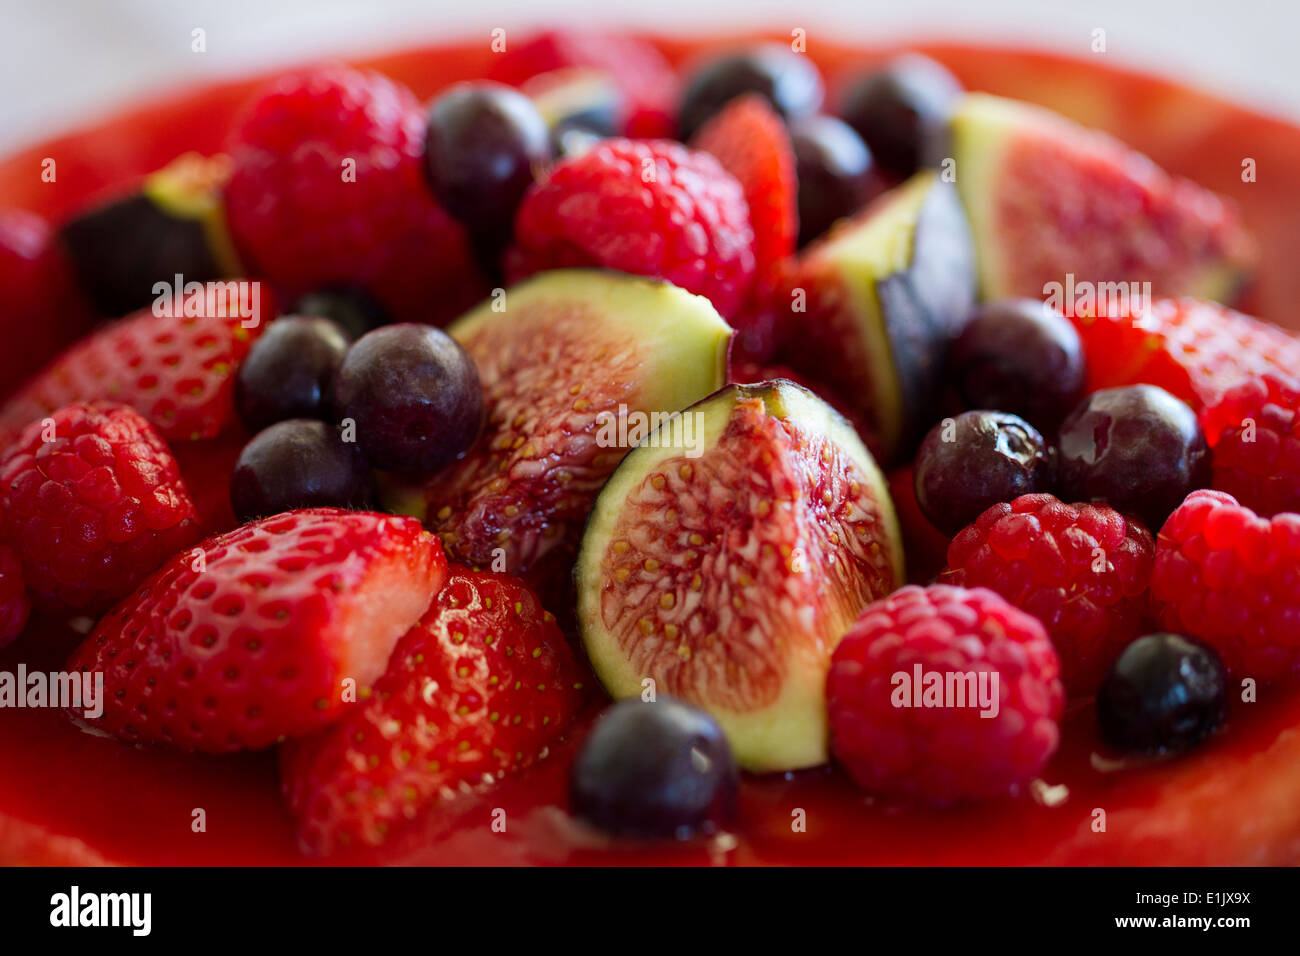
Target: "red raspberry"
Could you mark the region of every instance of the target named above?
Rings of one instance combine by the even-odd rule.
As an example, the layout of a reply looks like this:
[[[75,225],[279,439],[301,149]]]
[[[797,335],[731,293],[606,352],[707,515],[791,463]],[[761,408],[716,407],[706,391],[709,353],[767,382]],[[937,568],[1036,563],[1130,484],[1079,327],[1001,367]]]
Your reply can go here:
[[[199,530],[195,510],[170,450],[152,426],[134,409],[110,403],[74,404],[28,426],[0,463],[0,495],[4,510],[3,536],[21,555],[25,580],[33,596],[48,606],[96,613],[108,609],[169,557],[197,540]]]
[[[49,225],[38,215],[21,210],[0,210],[0,302],[4,302],[5,318],[10,329],[21,330],[21,334],[10,336],[0,354],[0,394],[5,394],[52,358],[59,349],[89,329],[92,320],[88,306],[78,298],[70,268],[55,242]]]
[[[545,31],[519,45],[508,45],[506,51],[493,59],[488,78],[518,87],[536,75],[560,69],[583,67],[603,71],[611,77],[627,99],[626,135],[634,137],[667,137],[674,133],[677,95],[677,79],[672,67],[658,49],[643,40],[591,30],[570,29]]]
[[[380,75],[337,66],[280,78],[252,104],[233,133],[230,149],[235,167],[225,192],[230,232],[245,263],[295,296],[321,286],[360,284],[400,320],[440,322],[455,317],[485,294],[462,229],[437,205],[425,183],[422,161],[425,119],[419,103],[408,89]]]
[[[1050,494],[1032,494],[992,506],[953,539],[948,550],[948,565],[939,580],[957,586],[990,588],[1044,624],[1059,654],[1063,679],[1071,695],[1094,693],[1113,658],[1140,633],[1156,545],[1148,528],[1103,504],[1066,505]]]
[[[30,611],[30,603],[22,576],[21,562],[17,552],[8,546],[0,545],[0,648],[12,642],[21,632],[27,621]]]
[[[1199,411],[1224,389],[1269,372],[1290,375],[1300,366],[1300,336],[1214,303],[1190,299],[1157,299],[1147,309],[1128,315],[1070,316],[1081,336],[1087,359],[1088,391],[1144,382],[1161,386]]]
[[[707,296],[724,317],[735,315],[749,291],[755,268],[753,234],[742,188],[711,156],[668,141],[612,139],[557,164],[547,178],[529,188],[516,219],[515,242],[507,254],[507,268],[512,282],[548,268],[595,266],[662,278],[694,293]]]
[[[1064,696],[1057,657],[1040,621],[1012,607],[992,591],[933,585],[927,588],[908,586],[867,607],[834,651],[827,689],[833,754],[868,792],[939,806],[1006,793],[1038,774],[1057,747]],[[978,694],[977,682],[962,707],[957,691],[979,681],[979,674],[988,674],[984,690],[992,699],[996,674],[996,716],[983,717],[970,696]],[[928,698],[921,693],[937,673],[953,691]],[[958,675],[972,675],[968,683],[956,679]],[[914,687],[919,669],[921,687]]]
[[[1252,379],[1230,389],[1202,413],[1203,428],[1213,453],[1213,487],[1233,495],[1239,502],[1266,517],[1285,511],[1300,511],[1300,388],[1294,381],[1271,375]]]
[[[1217,649],[1229,671],[1239,676],[1267,680],[1300,673],[1300,514],[1286,513],[1263,519],[1224,492],[1195,491],[1170,516],[1159,534],[1151,588],[1152,608],[1163,628],[1203,640]]]

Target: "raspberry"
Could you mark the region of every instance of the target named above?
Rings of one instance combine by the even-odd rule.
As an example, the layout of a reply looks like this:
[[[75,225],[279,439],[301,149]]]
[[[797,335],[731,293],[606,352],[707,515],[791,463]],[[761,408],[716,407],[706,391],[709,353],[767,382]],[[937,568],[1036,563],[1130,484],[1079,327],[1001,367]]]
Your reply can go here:
[[[753,234],[741,185],[710,156],[667,141],[612,139],[557,164],[547,178],[534,185],[525,196],[516,221],[515,243],[507,254],[507,268],[512,281],[551,268],[596,266],[665,279],[687,290],[708,297],[724,317],[734,315],[746,297],[755,273]]]
[[[1213,488],[1232,494],[1239,502],[1266,517],[1285,511],[1300,511],[1300,388],[1294,381],[1271,375],[1249,380],[1228,390],[1202,412],[1202,424],[1213,454]]]
[[[1050,494],[1030,494],[991,507],[952,540],[948,550],[948,565],[939,580],[957,586],[990,588],[1044,624],[1060,657],[1062,677],[1071,695],[1095,693],[1109,663],[1140,633],[1156,545],[1148,528],[1103,504],[1066,505]]]
[[[677,94],[676,75],[664,56],[655,47],[639,39],[588,30],[565,29],[546,31],[517,46],[508,46],[506,52],[494,59],[487,78],[518,87],[536,75],[556,70],[579,67],[601,70],[609,75],[627,99],[626,135],[636,137],[661,137],[673,135]]]
[[[230,230],[242,259],[295,297],[323,286],[361,285],[400,320],[440,322],[457,316],[485,293],[462,229],[437,204],[425,184],[422,159],[425,118],[412,92],[381,75],[335,66],[281,78],[253,103],[234,131],[230,148],[235,169],[225,191]]]
[[[1157,299],[1146,309],[1130,314],[1069,316],[1081,335],[1087,359],[1087,392],[1141,382],[1161,386],[1199,411],[1224,389],[1269,372],[1287,374],[1300,367],[1300,338],[1285,330],[1214,303],[1190,299]]]
[[[23,575],[34,598],[51,607],[96,613],[110,608],[164,560],[195,541],[199,532],[194,506],[181,480],[177,463],[156,430],[134,409],[109,403],[71,405],[52,414],[48,432],[45,420],[30,424],[0,462],[0,495],[4,509],[3,537],[21,556]]]
[[[1203,490],[1192,493],[1170,517],[1159,534],[1151,587],[1152,608],[1163,628],[1202,640],[1216,648],[1229,671],[1237,676],[1268,680],[1300,673],[1300,514],[1284,513],[1269,519],[1260,517],[1224,492]]]
[[[15,639],[21,632],[27,621],[30,611],[30,603],[22,576],[21,561],[16,551],[7,546],[0,545],[0,647],[4,647]]]
[[[1006,793],[1037,775],[1058,745],[1063,696],[1057,656],[1040,622],[1013,607],[992,591],[935,585],[925,588],[910,585],[867,607],[835,650],[827,684],[832,751],[856,782],[872,793],[932,805],[942,805]],[[976,696],[980,674],[987,674],[985,689],[997,707],[995,716],[983,717]],[[937,673],[952,693],[921,695]],[[963,707],[957,692],[969,689]],[[919,669],[921,687],[914,687]]]

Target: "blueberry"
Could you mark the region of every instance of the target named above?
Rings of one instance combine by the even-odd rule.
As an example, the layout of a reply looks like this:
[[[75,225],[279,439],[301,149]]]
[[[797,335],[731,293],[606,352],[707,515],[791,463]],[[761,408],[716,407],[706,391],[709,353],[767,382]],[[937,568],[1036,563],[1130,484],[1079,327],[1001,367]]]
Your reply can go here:
[[[739,778],[728,742],[716,722],[705,712],[668,698],[648,703],[635,698],[612,705],[595,726],[574,763],[571,779],[572,804],[577,815],[596,827],[619,835],[689,838],[692,834],[713,832],[734,818]]]
[[[844,120],[862,136],[881,167],[899,179],[909,176],[922,166],[933,163],[951,106],[962,90],[960,83],[939,63],[921,55],[907,55],[894,60],[883,68],[867,75],[850,86],[845,93],[840,113]]]
[[[1085,385],[1085,361],[1080,337],[1070,322],[1038,299],[1011,299],[987,304],[976,311],[949,351],[949,367],[961,398],[967,408],[994,408],[1021,416],[1046,434],[1053,434],[1063,418],[1083,397]]]
[[[1018,416],[978,409],[938,423],[924,438],[915,460],[915,491],[920,508],[936,527],[952,536],[974,521],[988,507],[1027,494],[1052,491],[1054,467],[1051,449],[1037,430]]]
[[[338,325],[326,318],[290,315],[275,319],[253,345],[236,373],[234,385],[234,402],[241,421],[253,433],[275,422],[295,418],[323,418],[328,416],[327,404],[333,378],[348,348],[350,339]]]
[[[358,338],[370,330],[392,323],[392,318],[384,308],[360,286],[337,286],[315,290],[304,295],[295,302],[290,310],[291,314],[327,318],[335,322],[353,339]]]
[[[766,44],[716,58],[706,63],[689,77],[679,109],[680,138],[687,142],[705,121],[721,110],[729,101],[742,94],[755,92],[764,96],[778,113],[787,119],[816,113],[823,100],[824,86],[816,66],[805,56],[782,44]]]
[[[1061,425],[1058,435],[1060,488],[1069,501],[1103,501],[1121,512],[1135,514],[1154,532],[1191,491],[1210,485],[1210,457],[1204,435],[1193,409],[1160,387],[1144,384],[1098,391],[1080,403]]]
[[[303,507],[325,506],[367,508],[372,503],[372,484],[370,472],[355,443],[343,441],[334,425],[316,420],[295,419],[276,423],[258,433],[242,450],[231,477],[230,492],[232,508],[241,521]]]
[[[545,120],[529,97],[505,85],[477,80],[456,84],[432,100],[428,114],[425,163],[428,180],[439,202],[451,214],[467,226],[482,243],[503,247],[509,238],[514,216],[525,190],[534,181],[535,171],[552,159],[551,133]]]
[[[374,330],[357,341],[348,352],[334,380],[333,405],[338,422],[354,421],[356,438],[369,464],[377,468],[419,475],[430,473],[467,450],[481,431],[484,415],[482,390],[474,363],[454,339],[439,329],[415,323],[401,323]]]
[[[790,125],[791,140],[796,161],[798,190],[799,242],[801,246],[823,234],[839,219],[851,215],[867,203],[880,188],[881,184],[875,175],[871,153],[857,133],[841,120],[825,115],[817,115],[793,120]]]
[[[1222,723],[1226,711],[1227,685],[1223,665],[1213,649],[1201,643],[1176,634],[1160,633],[1143,636],[1127,646],[1110,667],[1098,691],[1096,703],[1100,732],[1108,744],[1123,750],[1150,753],[1184,750],[1202,741]]]

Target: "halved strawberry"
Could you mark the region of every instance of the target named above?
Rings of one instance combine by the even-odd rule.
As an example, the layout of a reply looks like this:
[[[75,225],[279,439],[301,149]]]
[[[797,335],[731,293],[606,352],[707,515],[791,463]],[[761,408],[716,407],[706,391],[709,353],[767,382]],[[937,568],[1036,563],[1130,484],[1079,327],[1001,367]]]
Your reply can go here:
[[[781,118],[760,94],[747,94],[732,101],[716,116],[704,124],[692,139],[691,147],[711,153],[741,184],[750,210],[750,218],[755,237],[756,274],[760,283],[773,281],[776,266],[793,254],[798,233],[798,201],[795,159],[789,135]]]
[[[1182,299],[1155,299],[1148,307],[1102,315],[1069,315],[1082,338],[1087,360],[1087,391],[1140,383],[1160,385],[1199,411],[1227,388],[1266,373],[1293,375],[1300,366],[1300,336],[1213,302],[1186,298]]]
[[[421,615],[446,578],[446,561],[439,542],[413,519],[319,507],[283,513],[244,526],[177,554],[99,623],[68,661],[69,671],[104,672],[104,709],[97,726],[130,742],[143,741],[169,744],[181,749],[220,752],[264,748],[285,738],[306,735],[337,719],[383,672],[395,643]]]
[[[234,372],[272,316],[270,298],[258,283],[208,283],[203,294],[188,295],[179,306],[169,297],[167,309],[146,309],[112,323],[73,344],[15,394],[0,413],[0,443],[8,444],[24,426],[68,404],[106,399],[131,406],[147,418],[167,441],[213,438],[235,420],[232,395]]]
[[[344,847],[378,846],[401,822],[414,819],[459,788],[477,785],[531,764],[563,733],[581,702],[581,673],[554,619],[520,580],[508,576],[453,567],[446,585],[423,618],[398,644],[387,672],[380,678],[370,699],[323,733],[282,749],[283,794],[297,820],[300,845],[305,852],[323,855]]]

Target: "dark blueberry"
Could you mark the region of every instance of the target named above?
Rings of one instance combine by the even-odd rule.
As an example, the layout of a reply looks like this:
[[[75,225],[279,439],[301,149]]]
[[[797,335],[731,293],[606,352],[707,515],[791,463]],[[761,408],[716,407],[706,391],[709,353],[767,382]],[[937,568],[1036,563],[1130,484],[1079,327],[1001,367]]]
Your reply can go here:
[[[1097,391],[1078,405],[1063,422],[1058,433],[1059,479],[1063,498],[1072,501],[1102,501],[1122,512],[1137,515],[1154,533],[1191,491],[1210,485],[1210,458],[1204,435],[1193,409],[1160,387],[1145,384]]]
[[[689,140],[703,123],[738,95],[754,92],[762,94],[786,120],[815,113],[821,105],[824,95],[824,87],[818,68],[805,56],[782,44],[765,44],[710,60],[694,72],[687,81],[679,112],[680,135],[683,141]]]
[[[613,704],[595,726],[574,763],[571,778],[572,801],[575,814],[598,828],[620,835],[687,838],[695,834],[713,832],[734,817],[739,776],[727,740],[713,718],[701,710],[664,697],[653,703],[634,699]]]
[[[457,84],[435,98],[429,108],[425,157],[427,178],[440,204],[484,242],[503,247],[509,236],[516,209],[535,172],[552,158],[550,130],[533,102],[521,92],[500,84],[478,81]]]
[[[357,341],[348,352],[335,378],[333,407],[338,422],[353,421],[358,444],[373,467],[413,474],[426,474],[455,459],[473,443],[482,428],[484,413],[482,390],[475,365],[458,343],[443,331],[423,324],[401,323],[374,330]]]
[[[1052,451],[1038,431],[1018,416],[977,409],[940,422],[924,438],[915,461],[915,491],[920,507],[935,526],[949,534],[956,534],[989,507],[1000,502],[1008,502],[1021,495],[1052,491],[1054,472]]]
[[[1083,397],[1085,386],[1085,361],[1080,337],[1071,323],[1038,299],[1009,299],[988,304],[977,309],[949,352],[949,368],[966,408],[994,408],[1021,416],[1046,434],[1053,434],[1063,418]]]
[[[839,219],[851,215],[867,203],[883,186],[875,174],[871,153],[857,133],[840,120],[824,114],[794,119],[790,125],[791,140],[796,161],[798,188],[799,243],[803,245],[823,234]]]
[[[1129,644],[1111,665],[1099,689],[1096,702],[1098,722],[1103,739],[1118,749],[1148,753],[1184,750],[1202,741],[1222,723],[1226,711],[1227,685],[1223,667],[1215,650],[1199,642],[1167,632],[1144,636]]]
[[[291,314],[326,318],[336,322],[352,339],[359,338],[370,330],[392,323],[392,317],[378,302],[363,289],[357,286],[341,286],[315,290],[300,297],[289,310]]]
[[[883,68],[867,75],[851,85],[844,94],[840,114],[864,139],[880,166],[899,179],[909,176],[922,166],[934,164],[950,108],[962,90],[961,85],[946,68],[929,58],[917,55],[908,55],[896,59]]]
[[[275,319],[254,344],[235,375],[234,402],[241,421],[250,432],[256,432],[278,421],[295,418],[326,418],[330,414],[327,405],[333,378],[349,346],[349,338],[337,324],[325,318],[291,315]]]
[[[343,441],[335,425],[316,420],[294,419],[274,424],[255,435],[242,450],[232,474],[230,486],[231,503],[236,516],[244,520],[304,507],[329,506],[366,509],[372,502],[371,474],[355,442]]]

